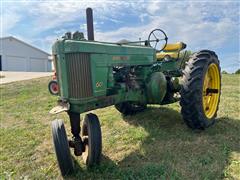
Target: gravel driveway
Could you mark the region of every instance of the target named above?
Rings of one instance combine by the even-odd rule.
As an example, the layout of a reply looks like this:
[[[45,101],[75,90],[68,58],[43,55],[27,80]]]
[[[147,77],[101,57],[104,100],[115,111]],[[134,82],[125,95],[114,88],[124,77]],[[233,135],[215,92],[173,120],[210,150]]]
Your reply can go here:
[[[4,71],[0,71],[1,78],[0,79],[0,84],[2,84],[18,81],[27,80],[37,78],[49,76],[53,75],[53,72],[20,72]],[[5,77],[2,77],[3,76]]]

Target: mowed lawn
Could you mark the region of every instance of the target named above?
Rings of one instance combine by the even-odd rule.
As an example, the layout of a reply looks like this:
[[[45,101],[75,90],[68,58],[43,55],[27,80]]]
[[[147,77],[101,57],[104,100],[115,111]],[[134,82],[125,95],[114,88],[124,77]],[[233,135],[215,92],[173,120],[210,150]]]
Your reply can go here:
[[[100,117],[103,140],[103,155],[101,165],[88,170],[82,162],[81,157],[74,157],[74,161],[76,170],[74,174],[66,179],[240,179],[240,75],[223,75],[222,84],[222,93],[220,107],[216,124],[203,132],[195,132],[188,128],[184,124],[180,114],[180,108],[178,103],[162,106],[148,106],[147,110],[134,116],[129,116],[123,117],[113,106],[106,108],[93,111]],[[52,143],[51,128],[51,121],[56,118],[60,118],[64,119],[67,129],[69,138],[71,137],[68,116],[64,113],[55,116],[48,113],[51,108],[56,104],[57,97],[52,96],[48,93],[47,85],[50,78],[42,78],[33,80],[1,85],[1,96],[0,107],[1,111],[0,152],[0,161],[1,165],[0,169],[1,179],[18,179],[22,178],[35,179],[61,179]]]

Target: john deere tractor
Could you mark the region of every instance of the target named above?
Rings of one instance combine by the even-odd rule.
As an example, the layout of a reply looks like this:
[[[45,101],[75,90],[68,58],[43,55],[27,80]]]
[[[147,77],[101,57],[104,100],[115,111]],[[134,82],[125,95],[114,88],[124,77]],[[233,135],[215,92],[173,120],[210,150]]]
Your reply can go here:
[[[217,113],[219,103],[221,88],[221,80],[218,56],[212,50],[202,50],[193,54],[187,60],[184,51],[187,45],[182,42],[171,44],[168,43],[168,38],[165,32],[160,29],[153,30],[149,35],[147,40],[143,41],[132,42],[126,41],[117,43],[99,42],[94,40],[92,10],[88,7],[87,14],[88,41],[85,39],[83,33],[78,32],[65,34],[62,39],[56,41],[52,48],[52,54],[54,58],[54,64],[56,72],[56,79],[48,85],[54,84],[54,94],[58,96],[58,105],[49,112],[54,113],[67,112],[70,120],[72,139],[68,141],[63,121],[58,119],[52,122],[52,127],[53,141],[58,162],[62,175],[70,174],[74,169],[72,158],[70,154],[70,148],[72,148],[76,156],[82,156],[85,163],[89,167],[99,163],[101,158],[102,143],[101,130],[99,120],[96,114],[90,113],[86,114],[80,127],[80,114],[89,111],[114,105],[118,111],[125,115],[133,115],[146,109],[148,104],[168,104],[180,101],[182,117],[187,126],[193,129],[198,129],[202,130],[214,124]]]

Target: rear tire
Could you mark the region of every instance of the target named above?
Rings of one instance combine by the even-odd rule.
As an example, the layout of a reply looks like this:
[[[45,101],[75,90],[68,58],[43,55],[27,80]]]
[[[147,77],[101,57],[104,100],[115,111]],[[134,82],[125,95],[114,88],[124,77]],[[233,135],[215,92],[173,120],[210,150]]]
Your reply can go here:
[[[68,175],[72,173],[74,169],[72,159],[70,152],[69,145],[64,125],[62,120],[57,119],[52,122],[52,130],[53,142],[56,155],[58,163],[62,176],[64,176]]]
[[[143,104],[131,102],[127,101],[128,102],[123,102],[115,105],[115,108],[124,115],[132,115],[137,113],[138,112],[144,111],[146,108],[146,104]]]
[[[185,68],[183,72],[183,80],[182,87],[180,91],[181,95],[180,104],[182,108],[181,113],[185,122],[190,128],[195,129],[204,129],[214,124],[218,109],[220,99],[221,87],[221,78],[219,62],[217,55],[212,51],[206,50],[202,50],[192,55],[192,56],[186,64]],[[207,89],[217,89],[216,93],[206,93],[205,82],[207,78]],[[208,110],[206,107],[206,102],[205,100],[206,96],[209,96],[208,103]],[[214,68],[213,72],[210,72],[210,70],[213,66]],[[212,106],[209,102],[213,101]],[[210,79],[209,76],[211,75],[213,76]],[[211,109],[211,113],[209,113],[209,109]]]
[[[86,115],[84,119],[82,128],[81,133],[82,138],[84,146],[84,151],[82,155],[84,163],[88,166],[86,167],[90,167],[96,164],[99,164],[101,159],[102,147],[102,141],[101,130],[99,120],[97,116],[94,114],[90,113]]]

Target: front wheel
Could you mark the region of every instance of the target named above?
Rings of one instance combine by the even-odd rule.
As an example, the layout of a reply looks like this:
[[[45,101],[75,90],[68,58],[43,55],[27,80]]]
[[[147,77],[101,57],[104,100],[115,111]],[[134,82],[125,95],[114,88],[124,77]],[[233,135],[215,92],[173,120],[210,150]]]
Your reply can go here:
[[[84,151],[82,155],[84,163],[88,166],[86,167],[90,167],[96,164],[99,164],[101,159],[102,145],[102,141],[101,130],[99,120],[97,116],[94,114],[90,113],[86,115],[83,122],[81,134],[84,146]]]
[[[72,158],[70,152],[69,145],[64,125],[62,120],[57,119],[52,122],[52,130],[53,142],[56,155],[59,167],[62,175],[64,176],[69,174],[73,172],[73,165]]]
[[[203,50],[192,55],[192,56],[186,64],[185,68],[183,72],[183,79],[182,87],[180,92],[181,96],[180,102],[181,108],[182,106],[181,112],[184,120],[189,127],[193,129],[204,129],[214,124],[218,109],[220,99],[221,89],[221,78],[219,62],[217,55],[212,51],[207,50]]]

